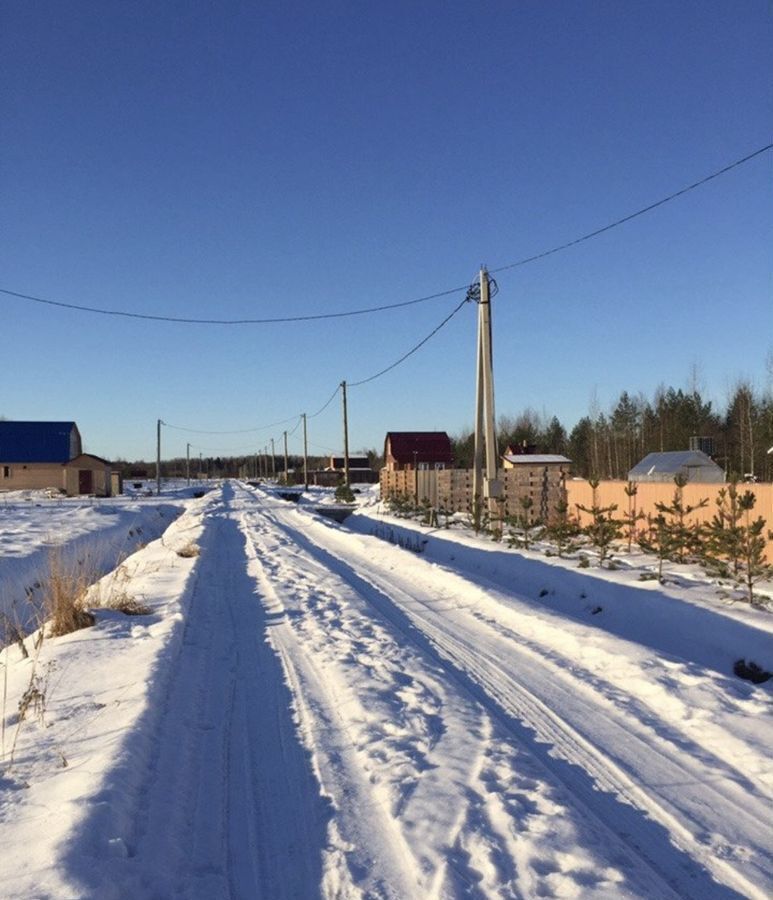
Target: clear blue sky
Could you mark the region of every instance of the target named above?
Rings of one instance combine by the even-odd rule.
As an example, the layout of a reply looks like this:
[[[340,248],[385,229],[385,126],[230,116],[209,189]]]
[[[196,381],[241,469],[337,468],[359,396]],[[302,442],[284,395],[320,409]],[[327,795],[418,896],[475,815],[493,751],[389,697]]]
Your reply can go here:
[[[773,6],[769,0],[484,2],[42,2],[0,2],[0,288],[63,302],[147,314],[211,318],[252,318],[343,311],[408,300],[471,283],[483,262],[493,270],[596,229],[683,187],[773,140]],[[705,394],[721,407],[738,376],[765,387],[765,360],[773,345],[773,153],[769,152],[704,187],[591,241],[526,266],[501,272],[493,311],[497,414],[515,415],[527,406],[556,415],[571,429],[595,397],[603,410],[625,389],[650,395],[659,383],[686,387],[694,366]],[[16,419],[76,419],[88,451],[110,458],[154,457],[156,420],[212,431],[249,429],[320,409],[342,378],[354,383],[389,365],[434,328],[464,296],[460,293],[377,315],[290,325],[200,326],[107,317],[47,306],[0,294],[0,414]],[[384,377],[349,392],[351,450],[381,445],[386,430],[443,429],[455,433],[473,422],[476,312],[470,304],[409,360]],[[285,425],[251,434],[206,436],[164,429],[164,457],[207,448],[248,452],[280,438]],[[338,398],[308,425],[313,450],[343,446]]]

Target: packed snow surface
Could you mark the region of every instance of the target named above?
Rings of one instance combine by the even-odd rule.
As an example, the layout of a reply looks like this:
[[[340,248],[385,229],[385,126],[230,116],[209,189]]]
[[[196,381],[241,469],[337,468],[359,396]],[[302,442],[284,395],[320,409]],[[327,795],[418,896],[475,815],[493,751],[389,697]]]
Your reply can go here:
[[[315,503],[288,503],[266,490],[228,481],[201,498],[176,502],[182,513],[163,533],[106,573],[91,594],[96,625],[57,639],[38,631],[3,651],[0,896],[54,898],[506,898],[514,897],[763,898],[773,896],[770,829],[773,789],[771,683],[756,685],[733,676],[733,661],[742,657],[773,669],[773,615],[719,598],[706,582],[687,577],[679,584],[638,583],[628,571],[580,570],[572,563],[390,518],[376,505],[362,507],[342,525],[316,514]],[[52,531],[82,554],[86,534],[100,535],[95,519],[125,533],[129,514],[92,509],[56,523],[49,507],[0,510],[0,582],[6,609],[15,608],[19,586],[38,579],[31,561]],[[111,607],[128,596],[147,606],[144,615],[128,616]]]

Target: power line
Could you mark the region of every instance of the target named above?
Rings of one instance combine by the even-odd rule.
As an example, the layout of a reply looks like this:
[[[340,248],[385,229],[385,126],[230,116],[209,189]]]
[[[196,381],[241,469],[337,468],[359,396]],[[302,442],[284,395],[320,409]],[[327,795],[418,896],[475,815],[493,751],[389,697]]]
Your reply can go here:
[[[319,410],[313,414],[307,416],[307,419],[311,419],[315,418],[328,408],[337,395],[340,389],[340,384],[336,386],[336,387],[333,393],[323,406]]]
[[[205,319],[146,314],[117,310],[113,310],[53,300],[0,288],[1,293],[17,298],[61,308],[109,316],[185,324],[199,324],[228,326],[258,324],[296,323],[358,316],[411,306],[453,294],[466,288],[458,287],[415,299],[354,310],[330,313],[280,317],[270,317],[254,319]]]
[[[260,431],[264,431],[293,421],[298,417],[296,415],[286,419],[261,426],[247,429],[233,430],[206,430],[174,425],[166,422],[162,420],[162,425],[168,428],[181,431],[199,434],[221,435],[232,434],[246,434]]]
[[[363,315],[412,306],[467,290],[466,285],[438,292],[410,300],[347,311],[299,316],[269,317],[254,319],[205,319],[146,314],[95,307],[58,301],[1,288],[0,293],[16,298],[60,308],[102,315],[183,324],[198,324],[232,326],[239,325],[292,323],[343,318]],[[489,269],[492,274],[522,266],[554,254],[600,235],[659,207],[721,176],[750,161],[773,148],[773,143],[770,143],[677,191],[636,211],[595,230],[565,243],[509,264]]]
[[[709,182],[738,167],[773,148],[773,143],[769,144],[707,176],[635,212],[575,239],[550,249],[512,263],[488,270],[492,273],[497,273],[533,262],[574,246],[602,234],[651,211]]]
[[[347,383],[349,387],[361,386],[378,378],[395,368],[416,352],[425,344],[453,318],[469,300],[470,296],[465,296],[461,303],[457,305],[451,313],[423,339],[411,349],[392,364],[372,375],[359,381]]]

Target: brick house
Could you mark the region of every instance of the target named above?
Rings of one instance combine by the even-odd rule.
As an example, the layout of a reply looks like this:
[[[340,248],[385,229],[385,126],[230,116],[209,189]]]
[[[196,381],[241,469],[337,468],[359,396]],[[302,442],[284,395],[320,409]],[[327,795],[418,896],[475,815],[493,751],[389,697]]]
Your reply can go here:
[[[453,454],[450,439],[446,432],[390,432],[386,434],[384,458],[386,469],[390,471],[413,470],[441,470],[453,467]]]

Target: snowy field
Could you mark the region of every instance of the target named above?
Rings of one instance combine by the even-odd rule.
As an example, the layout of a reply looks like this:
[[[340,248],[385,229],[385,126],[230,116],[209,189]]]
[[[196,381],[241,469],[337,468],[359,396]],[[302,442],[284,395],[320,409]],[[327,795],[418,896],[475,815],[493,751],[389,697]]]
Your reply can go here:
[[[672,570],[667,585],[640,581],[634,568],[603,571],[486,541],[461,530],[428,529],[387,515],[369,496],[343,526],[315,514],[312,502],[287,503],[266,490],[228,481],[198,500],[179,496],[76,504],[0,500],[0,600],[20,621],[45,572],[47,545],[61,543],[69,558],[90,559],[100,580],[91,596],[96,625],[57,639],[35,633],[3,650],[2,766],[0,770],[0,898],[418,898],[765,898],[773,896],[772,838],[773,774],[772,680],[757,686],[732,674],[740,657],[773,670],[773,614],[724,597],[694,569]],[[128,616],[109,607],[116,593],[145,604],[147,615]]]

